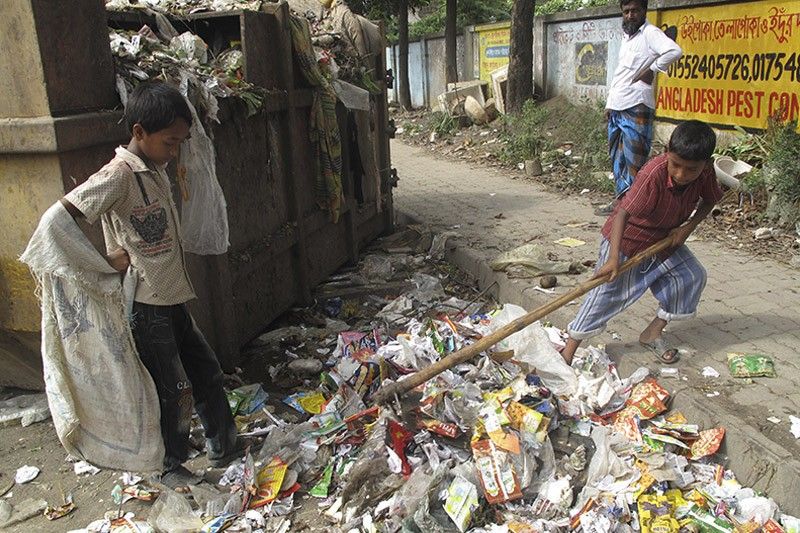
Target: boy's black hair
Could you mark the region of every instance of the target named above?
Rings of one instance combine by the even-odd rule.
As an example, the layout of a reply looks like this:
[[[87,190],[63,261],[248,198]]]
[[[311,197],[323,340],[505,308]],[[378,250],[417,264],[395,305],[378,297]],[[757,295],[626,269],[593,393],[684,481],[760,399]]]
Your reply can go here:
[[[625,5],[631,3],[638,3],[646,12],[648,8],[648,0],[620,0],[620,8],[621,8]]]
[[[681,158],[690,161],[704,161],[711,158],[716,146],[716,135],[711,127],[705,123],[697,120],[690,120],[680,123],[674,130],[670,138],[668,146],[668,151],[674,153]]]
[[[125,118],[128,129],[132,131],[135,124],[140,124],[149,135],[169,127],[178,118],[184,119],[190,126],[192,122],[192,115],[184,98],[177,89],[165,83],[159,82],[149,82],[138,85],[129,97],[125,111]]]

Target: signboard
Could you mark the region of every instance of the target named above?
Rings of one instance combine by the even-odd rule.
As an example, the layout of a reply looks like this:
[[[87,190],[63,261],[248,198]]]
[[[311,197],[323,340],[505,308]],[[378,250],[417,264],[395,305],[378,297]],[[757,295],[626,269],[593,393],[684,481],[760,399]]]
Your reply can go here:
[[[660,21],[662,29],[677,30],[677,41],[684,51],[683,57],[669,68],[669,77],[660,76],[658,81],[657,116],[678,119],[697,119],[713,123],[766,129],[768,117],[777,113],[784,119],[800,119],[800,1],[765,1],[720,6],[662,11]]]
[[[477,28],[479,41],[479,64],[480,79],[486,81],[491,82],[490,76],[491,72],[508,64],[509,60],[510,36],[510,28],[506,26],[499,28],[496,27],[484,29]]]

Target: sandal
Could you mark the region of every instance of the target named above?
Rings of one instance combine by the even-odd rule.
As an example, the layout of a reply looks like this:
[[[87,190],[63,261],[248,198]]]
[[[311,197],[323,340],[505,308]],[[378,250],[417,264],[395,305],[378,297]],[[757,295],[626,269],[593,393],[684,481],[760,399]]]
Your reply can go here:
[[[162,484],[174,490],[186,488],[192,486],[197,485],[203,481],[202,477],[196,475],[183,466],[179,466],[163,473],[158,481]]]
[[[651,351],[659,362],[670,365],[680,361],[679,351],[677,349],[669,347],[662,337],[658,337],[652,341],[648,342],[639,341],[641,345]]]

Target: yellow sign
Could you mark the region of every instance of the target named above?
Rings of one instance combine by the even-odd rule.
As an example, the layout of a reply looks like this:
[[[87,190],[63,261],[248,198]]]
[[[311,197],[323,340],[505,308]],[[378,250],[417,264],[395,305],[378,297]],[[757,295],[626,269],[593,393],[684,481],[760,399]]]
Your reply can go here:
[[[713,123],[765,129],[768,118],[776,113],[789,120],[800,118],[800,1],[765,1],[719,6],[662,11],[660,21],[661,29],[677,31],[677,41],[684,51],[683,57],[669,67],[669,77],[659,77],[657,100],[658,116],[679,119],[694,118]]]
[[[479,40],[480,64],[480,79],[491,83],[490,75],[493,71],[506,65],[509,63],[510,34],[510,28],[507,26],[499,28],[495,27],[497,26],[483,30],[477,27]]]

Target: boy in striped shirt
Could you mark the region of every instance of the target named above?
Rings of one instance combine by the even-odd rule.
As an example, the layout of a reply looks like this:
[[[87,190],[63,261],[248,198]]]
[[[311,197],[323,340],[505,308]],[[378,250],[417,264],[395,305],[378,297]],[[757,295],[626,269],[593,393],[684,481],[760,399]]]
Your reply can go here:
[[[711,159],[716,143],[715,132],[703,122],[692,120],[680,124],[674,131],[670,139],[667,152],[650,160],[638,173],[632,187],[605,223],[595,278],[610,275],[609,281],[589,292],[575,318],[568,326],[569,339],[561,355],[569,365],[582,340],[601,333],[609,320],[634,303],[649,289],[660,303],[656,316],[640,335],[640,343],[654,353],[660,362],[670,364],[678,361],[678,351],[667,344],[662,335],[668,321],[693,318],[707,279],[706,271],[684,243],[694,230],[722,197]],[[668,236],[672,237],[672,248],[619,275],[619,267],[625,260]]]

